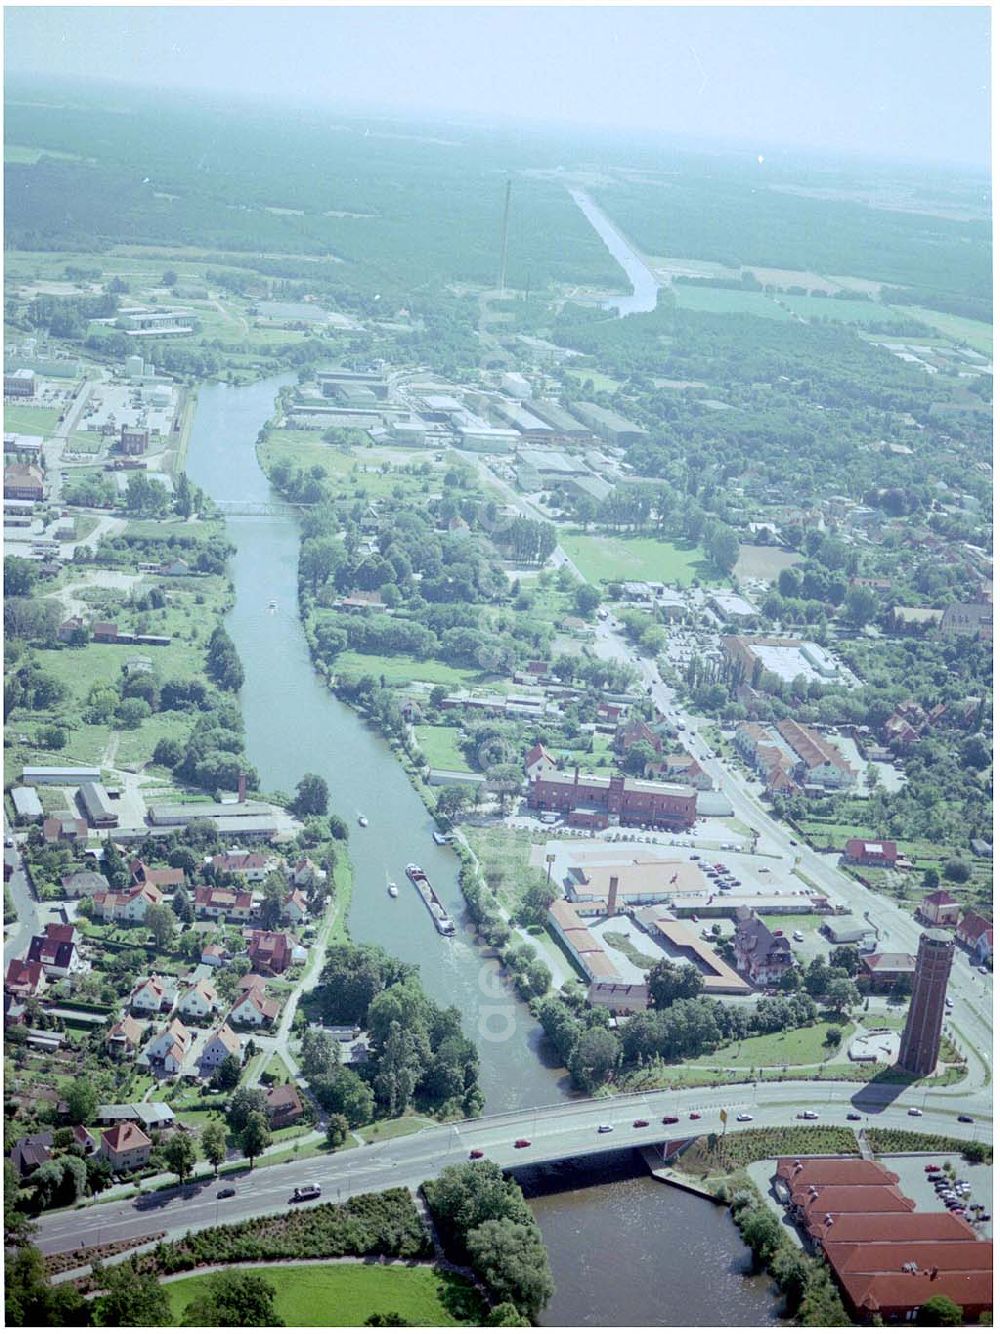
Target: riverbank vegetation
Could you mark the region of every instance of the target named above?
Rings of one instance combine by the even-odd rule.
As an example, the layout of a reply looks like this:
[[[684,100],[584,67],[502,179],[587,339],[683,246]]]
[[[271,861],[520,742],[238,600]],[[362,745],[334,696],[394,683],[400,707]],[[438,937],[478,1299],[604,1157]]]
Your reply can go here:
[[[344,1115],[350,1127],[362,1126],[372,1121],[376,1107],[382,1116],[399,1117],[412,1108],[442,1116],[474,1116],[480,1112],[483,1100],[478,1081],[478,1052],[464,1035],[459,1010],[439,1007],[421,990],[418,967],[399,962],[375,945],[337,944],[329,949],[317,987],[303,999],[303,1012],[327,1025],[355,1025],[368,1033],[372,1051],[370,1060],[357,1071],[339,1065],[333,1044],[307,1033],[303,1041],[303,1065],[315,1097],[326,1112]]]
[[[536,1320],[553,1295],[554,1285],[541,1233],[517,1183],[506,1177],[496,1164],[482,1160],[446,1168],[436,1179],[423,1182],[422,1189],[447,1252],[461,1263],[470,1264],[496,1304],[511,1303],[526,1324]]]

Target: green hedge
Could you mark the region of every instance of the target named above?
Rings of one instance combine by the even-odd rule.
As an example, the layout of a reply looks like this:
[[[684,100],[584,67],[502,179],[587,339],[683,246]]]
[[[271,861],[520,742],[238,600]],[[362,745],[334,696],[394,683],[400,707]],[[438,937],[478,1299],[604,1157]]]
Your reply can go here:
[[[971,1146],[971,1141],[945,1136],[891,1128],[869,1128],[865,1134],[873,1151],[884,1154],[889,1153],[920,1152],[963,1155]],[[985,1155],[982,1162],[993,1163],[993,1149],[991,1144],[981,1143],[977,1146]]]

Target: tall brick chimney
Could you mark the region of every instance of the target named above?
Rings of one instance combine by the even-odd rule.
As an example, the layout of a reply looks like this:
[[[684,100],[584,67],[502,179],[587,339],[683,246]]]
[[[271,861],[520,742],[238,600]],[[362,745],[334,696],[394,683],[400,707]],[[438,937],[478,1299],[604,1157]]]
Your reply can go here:
[[[619,880],[617,876],[610,876],[607,907],[607,914],[609,918],[614,916],[617,908],[617,903]]]
[[[238,803],[245,803],[246,799],[246,793],[247,777],[246,773],[241,771],[238,780]]]

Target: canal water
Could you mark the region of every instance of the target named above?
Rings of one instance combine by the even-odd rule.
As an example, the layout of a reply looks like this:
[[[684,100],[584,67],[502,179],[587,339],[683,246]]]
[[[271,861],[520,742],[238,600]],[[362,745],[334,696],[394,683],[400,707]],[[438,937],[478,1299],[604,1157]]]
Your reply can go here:
[[[349,854],[355,872],[349,926],[353,940],[379,944],[396,956],[420,966],[423,986],[438,1003],[457,1006],[480,1054],[480,1075],[488,1113],[541,1106],[570,1097],[565,1072],[547,1063],[540,1028],[498,977],[497,965],[477,952],[458,882],[455,854],[432,842],[433,822],[383,738],[328,690],[313,669],[297,613],[298,521],[285,513],[227,518],[227,532],[237,551],[230,567],[237,597],[226,623],[242,659],[246,680],[241,695],[249,754],[265,790],[292,791],[304,772],[318,772],[329,784],[332,808],[350,824]],[[745,1253],[733,1226],[716,1207],[635,1174],[635,1162],[575,1175],[565,1194],[550,1193],[567,1179],[541,1172],[525,1183],[552,1259],[557,1295],[542,1319],[549,1325],[758,1325],[772,1323],[766,1284],[744,1278]],[[260,507],[278,500],[257,462],[254,443],[261,425],[271,416],[278,389],[294,380],[289,375],[238,388],[218,384],[201,387],[186,466],[191,480],[217,502]],[[409,860],[421,863],[460,929],[453,939],[441,938],[403,869]],[[386,895],[387,878],[397,881],[399,898]],[[361,813],[370,821],[364,830],[356,822]]]
[[[483,958],[475,945],[457,876],[459,863],[453,851],[432,842],[435,825],[402,768],[380,735],[333,695],[313,669],[297,610],[298,521],[288,515],[228,518],[227,531],[238,552],[230,565],[237,598],[226,623],[244,664],[245,684],[241,693],[249,756],[265,789],[292,792],[305,772],[319,773],[329,785],[332,810],[343,816],[350,826],[349,854],[355,874],[349,926],[353,940],[379,944],[398,958],[420,965],[423,985],[436,1002],[460,1008],[468,1035],[477,1042],[487,1113],[552,1104],[569,1095],[565,1072],[547,1064],[541,1051],[542,1032],[528,1010],[499,979],[497,962]],[[295,377],[279,377],[241,388],[218,384],[201,387],[186,465],[190,478],[217,502],[261,506],[278,500],[256,459],[255,444],[260,427],[272,414],[277,390]],[[453,939],[439,937],[430,915],[404,871],[411,860],[424,868],[460,930]],[[386,895],[387,880],[397,882],[399,898]],[[362,813],[370,823],[363,830],[356,821]]]
[[[616,310],[620,316],[651,311],[656,307],[660,282],[639,255],[606,215],[583,190],[572,189],[569,194],[604,242],[609,252],[625,272],[632,286],[632,295],[612,299],[604,303],[606,308]]]

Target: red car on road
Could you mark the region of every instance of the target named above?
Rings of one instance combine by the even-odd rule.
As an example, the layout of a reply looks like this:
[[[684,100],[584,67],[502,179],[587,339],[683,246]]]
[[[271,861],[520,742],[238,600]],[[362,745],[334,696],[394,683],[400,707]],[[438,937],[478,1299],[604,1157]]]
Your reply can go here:
[[[638,1119],[633,1122],[633,1128],[643,1128],[648,1127],[649,1124],[648,1120],[642,1119]]]
[[[480,1149],[472,1149],[469,1154],[469,1158],[475,1160],[483,1158],[484,1154],[484,1151]]]
[[[514,1146],[515,1148],[520,1149],[530,1147],[531,1141],[525,1138],[521,1138],[515,1141]]]
[[[693,1111],[689,1114],[689,1120],[696,1120],[701,1119],[701,1115],[699,1112]]]

